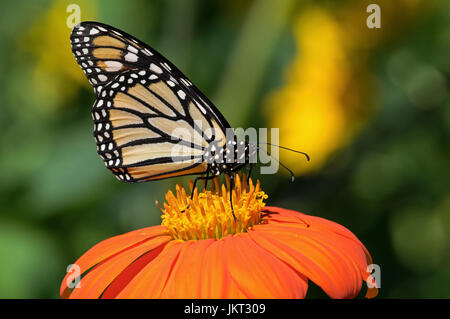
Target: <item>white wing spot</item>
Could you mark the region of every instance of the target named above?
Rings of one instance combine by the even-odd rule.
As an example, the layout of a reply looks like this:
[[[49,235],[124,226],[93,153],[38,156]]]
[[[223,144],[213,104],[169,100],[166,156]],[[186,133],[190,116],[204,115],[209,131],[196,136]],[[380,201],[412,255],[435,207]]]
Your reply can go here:
[[[138,59],[137,55],[134,54],[130,52],[128,53],[124,56],[124,57],[126,61],[131,62],[136,62]]]
[[[186,96],[185,92],[181,90],[178,90],[177,93],[180,98],[184,100]]]
[[[117,61],[104,61],[105,65],[107,66],[106,71],[111,72],[115,72],[119,71],[122,67],[122,63],[121,63]]]
[[[147,49],[145,49],[140,51],[142,52],[148,56],[152,56],[154,54]]]
[[[171,70],[170,66],[165,62],[161,63],[161,64],[166,70],[170,72]]]
[[[156,73],[161,74],[163,72],[162,69],[153,63],[150,66],[150,70],[151,70]]]
[[[190,85],[187,80],[186,80],[182,78],[179,80],[186,86],[190,86]]]
[[[170,76],[170,80],[175,83],[178,84],[180,83],[176,80],[178,79],[176,79],[172,76]]]
[[[138,52],[138,50],[133,46],[129,45],[128,48],[128,50],[134,53],[135,54],[139,53]]]

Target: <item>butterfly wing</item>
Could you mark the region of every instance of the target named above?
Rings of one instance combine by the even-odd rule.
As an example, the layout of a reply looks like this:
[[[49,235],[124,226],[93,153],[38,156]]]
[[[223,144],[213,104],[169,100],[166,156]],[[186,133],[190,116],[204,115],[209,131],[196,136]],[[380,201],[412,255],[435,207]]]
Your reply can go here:
[[[225,146],[225,129],[230,126],[212,103],[173,65],[153,49],[138,40],[123,32],[103,24],[92,22],[84,22],[74,28],[71,38],[74,55],[93,86],[97,95],[92,111],[95,126],[94,133],[99,154],[103,159],[106,165],[120,180],[132,182],[146,181],[184,175],[206,173],[207,165],[203,158],[204,151],[212,141]]]
[[[141,41],[123,31],[102,23],[85,21],[75,26],[71,34],[72,50],[78,63],[85,73],[98,95],[104,85],[113,79],[123,71],[135,69],[152,69],[157,73],[160,71],[168,73],[171,81],[181,86],[192,99],[214,117],[224,131],[231,126],[221,113],[214,105],[179,69],[154,49]]]

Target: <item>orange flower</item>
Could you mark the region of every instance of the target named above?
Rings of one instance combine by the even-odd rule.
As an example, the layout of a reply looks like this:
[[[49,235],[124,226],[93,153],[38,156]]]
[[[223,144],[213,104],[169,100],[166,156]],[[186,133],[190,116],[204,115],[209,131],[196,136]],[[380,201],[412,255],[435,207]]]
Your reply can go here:
[[[212,190],[198,194],[195,188],[193,201],[178,184],[176,197],[170,190],[166,195],[161,225],[137,230],[105,240],[94,246],[75,262],[82,276],[78,288],[69,289],[74,277],[70,270],[62,282],[60,293],[63,298],[305,298],[308,286],[308,279],[316,283],[332,298],[353,298],[358,294],[369,275],[366,270],[372,259],[363,244],[346,228],[328,220],[277,207],[265,207],[264,200],[268,197],[260,188],[259,181],[255,187],[250,179],[248,187],[245,178],[240,183],[240,177],[236,175],[236,186],[233,192],[233,205],[236,221],[232,217],[229,199],[229,187],[222,185],[221,190],[216,179]],[[377,288],[368,291],[372,296],[376,295]]]

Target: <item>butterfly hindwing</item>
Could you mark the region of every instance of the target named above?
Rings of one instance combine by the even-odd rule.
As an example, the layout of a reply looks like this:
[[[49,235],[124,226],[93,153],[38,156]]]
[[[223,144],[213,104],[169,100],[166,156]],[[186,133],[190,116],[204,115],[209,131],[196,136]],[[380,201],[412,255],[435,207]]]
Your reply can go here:
[[[176,84],[172,86],[167,83],[170,77],[166,74],[157,74],[150,70],[132,70],[124,72],[105,86],[94,104],[92,111],[94,122],[94,134],[97,144],[98,153],[103,159],[107,167],[121,180],[134,182],[165,178],[174,176],[205,173],[207,166],[202,154],[213,141],[223,145],[225,138],[219,125],[214,118],[208,117],[208,113],[204,114],[188,95],[184,94],[184,88]]]

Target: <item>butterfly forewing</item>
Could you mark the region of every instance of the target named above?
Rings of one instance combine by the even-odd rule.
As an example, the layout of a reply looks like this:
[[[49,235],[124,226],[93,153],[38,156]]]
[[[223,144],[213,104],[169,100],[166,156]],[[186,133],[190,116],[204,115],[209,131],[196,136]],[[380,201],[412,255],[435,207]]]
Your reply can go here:
[[[170,83],[175,83],[184,88],[186,94],[191,96],[192,100],[206,113],[214,118],[224,132],[230,125],[223,116],[202,92],[174,65],[155,50],[143,42],[124,32],[113,27],[97,22],[83,22],[73,28],[71,36],[72,50],[78,63],[85,73],[91,83],[94,87],[97,94],[100,92],[104,85],[124,71],[134,69],[150,69],[157,73],[168,73]]]
[[[71,35],[72,50],[78,63],[85,73],[97,94],[101,91],[104,85],[113,79],[122,72],[127,70],[134,69],[147,68],[150,64],[146,58],[154,54],[147,48],[143,48],[141,44],[135,39],[128,35],[124,35],[120,31],[114,30],[107,26],[102,24],[85,22],[75,27]]]

